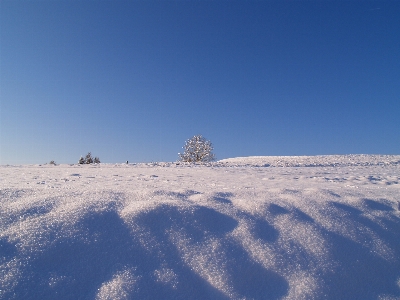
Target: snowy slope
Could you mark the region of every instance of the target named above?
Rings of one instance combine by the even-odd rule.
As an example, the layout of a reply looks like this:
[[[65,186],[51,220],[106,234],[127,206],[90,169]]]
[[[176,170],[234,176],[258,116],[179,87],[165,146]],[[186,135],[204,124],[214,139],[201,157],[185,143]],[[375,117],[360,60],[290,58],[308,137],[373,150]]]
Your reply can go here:
[[[255,157],[228,159],[205,166],[168,163],[140,164],[60,165],[0,166],[0,299],[400,299],[400,213],[398,209],[400,198],[400,156],[349,155],[344,156],[286,157]]]
[[[400,165],[400,155],[325,155],[321,156],[263,156],[241,157],[221,160],[220,162],[229,165],[267,166],[276,167],[295,167],[338,166],[367,166],[390,165]]]

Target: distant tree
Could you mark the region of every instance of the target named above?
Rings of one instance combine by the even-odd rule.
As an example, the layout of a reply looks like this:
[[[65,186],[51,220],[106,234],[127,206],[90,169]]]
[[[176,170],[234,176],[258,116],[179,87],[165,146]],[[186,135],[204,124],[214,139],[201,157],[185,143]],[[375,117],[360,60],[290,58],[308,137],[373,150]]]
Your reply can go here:
[[[100,163],[100,159],[97,157],[96,157],[93,159],[91,152],[87,152],[89,153],[84,157],[86,158],[84,158],[81,156],[78,162],[80,164],[85,164]]]
[[[91,153],[92,152],[88,152],[88,153],[85,158],[85,162],[86,164],[90,164],[93,163],[93,159]]]
[[[194,135],[191,139],[187,140],[184,147],[184,153],[178,153],[179,157],[179,161],[186,162],[210,162],[215,160],[215,155],[212,153],[213,149],[212,143],[204,138],[202,135]]]
[[[49,164],[52,165],[56,165],[56,162],[53,160],[51,160]]]

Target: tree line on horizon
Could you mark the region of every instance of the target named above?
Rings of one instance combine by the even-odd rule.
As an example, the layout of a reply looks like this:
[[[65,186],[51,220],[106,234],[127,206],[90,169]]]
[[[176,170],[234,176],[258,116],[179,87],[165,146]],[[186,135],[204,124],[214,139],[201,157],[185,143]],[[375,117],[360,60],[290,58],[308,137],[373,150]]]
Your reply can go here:
[[[201,135],[196,135],[186,141],[183,149],[184,149],[183,153],[178,153],[178,161],[186,163],[205,163],[214,161],[216,158],[213,152],[214,148],[211,142],[205,138]],[[93,158],[91,152],[88,152],[85,157],[80,157],[78,164],[96,164],[100,163],[100,159],[97,156]],[[57,165],[53,159],[50,163],[52,165]]]

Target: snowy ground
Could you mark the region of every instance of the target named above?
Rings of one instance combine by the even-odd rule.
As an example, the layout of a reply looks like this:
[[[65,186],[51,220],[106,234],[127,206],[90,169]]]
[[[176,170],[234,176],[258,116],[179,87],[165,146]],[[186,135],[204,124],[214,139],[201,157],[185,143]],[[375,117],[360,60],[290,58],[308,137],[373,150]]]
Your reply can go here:
[[[400,197],[400,156],[381,156],[351,155],[347,156],[286,157],[255,157],[228,159],[206,166],[191,166],[173,163],[98,165],[68,165],[0,166],[0,299],[400,299],[400,212],[398,208]]]

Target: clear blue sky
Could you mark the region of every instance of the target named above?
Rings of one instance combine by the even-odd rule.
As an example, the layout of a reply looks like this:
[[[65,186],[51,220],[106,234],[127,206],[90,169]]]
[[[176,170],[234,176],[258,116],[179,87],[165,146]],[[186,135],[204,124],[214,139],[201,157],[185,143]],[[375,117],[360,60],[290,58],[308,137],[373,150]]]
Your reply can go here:
[[[54,160],[58,163],[74,163],[89,151],[103,162],[124,162],[175,161],[186,139],[199,133],[213,142],[217,159],[241,156],[266,155],[304,155],[361,153],[372,154],[400,154],[400,1],[30,1],[0,0],[0,73],[0,164],[19,164],[42,163]]]

